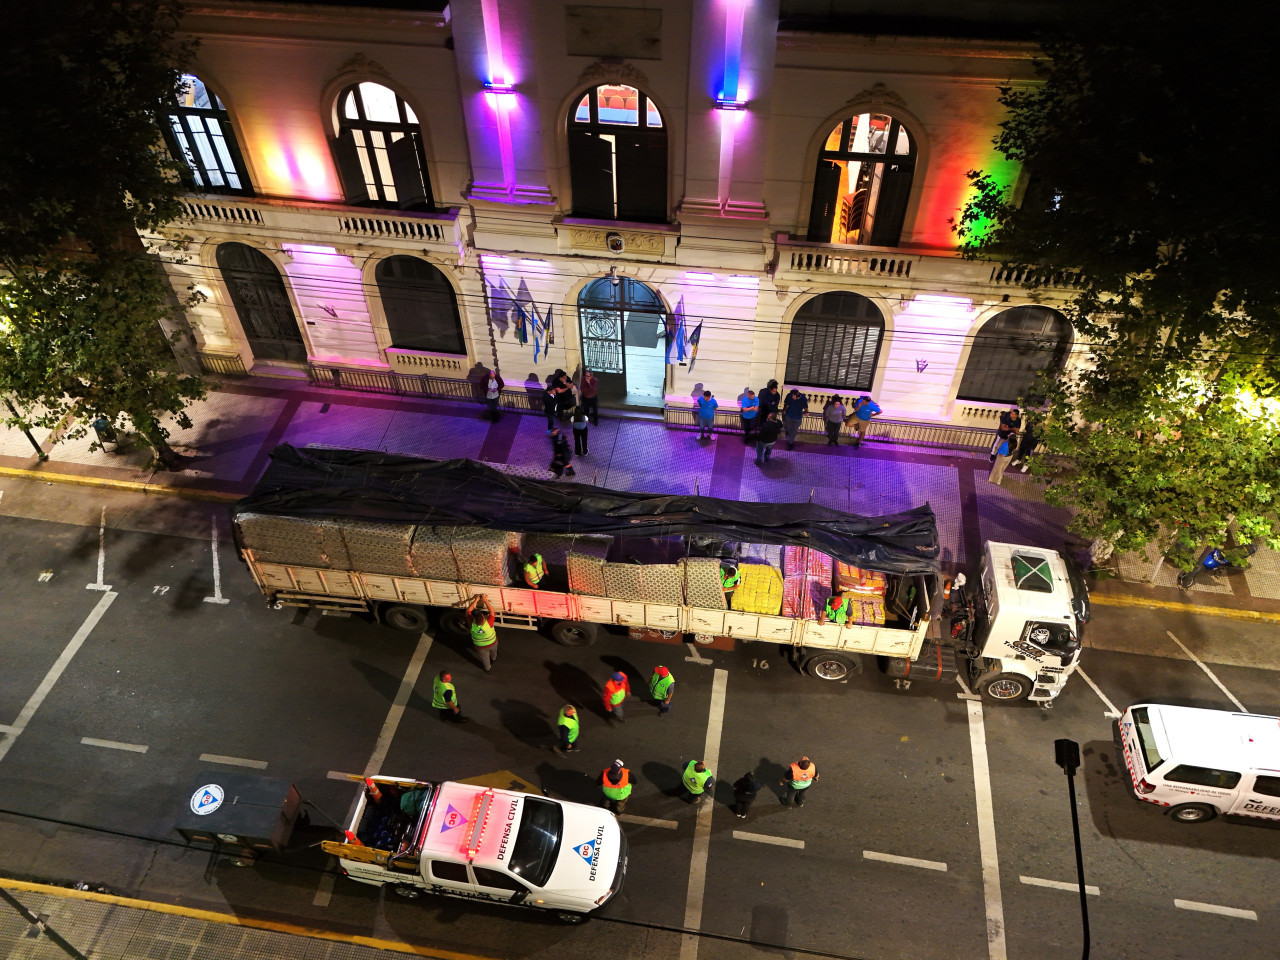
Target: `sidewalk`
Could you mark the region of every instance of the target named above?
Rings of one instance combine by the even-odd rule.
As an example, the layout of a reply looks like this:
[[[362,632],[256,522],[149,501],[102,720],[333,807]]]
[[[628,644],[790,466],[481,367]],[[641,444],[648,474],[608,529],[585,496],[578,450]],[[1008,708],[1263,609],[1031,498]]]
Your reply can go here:
[[[987,481],[987,457],[872,440],[856,451],[845,443],[829,448],[820,437],[804,437],[791,452],[780,441],[769,464],[761,469],[737,433],[720,432],[714,442],[699,441],[693,428],[668,427],[660,419],[606,410],[589,435],[591,455],[575,460],[578,482],[638,491],[704,495],[748,501],[813,501],[865,516],[890,513],[929,502],[937,515],[944,567],[952,572],[977,562],[984,540],[1000,540],[1073,551],[1084,561],[1087,545],[1072,541],[1065,529],[1070,513],[1044,503],[1041,484],[1014,469],[999,488]],[[247,493],[265,468],[270,451],[280,443],[373,449],[428,458],[471,457],[520,475],[549,479],[550,448],[541,415],[504,412],[498,423],[489,423],[480,404],[361,393],[275,379],[213,379],[209,398],[190,407],[191,429],[174,428],[171,443],[186,460],[181,472],[152,471],[146,445],[125,437],[120,451],[90,450],[92,436],[51,444],[47,430],[33,434],[50,456],[42,464],[22,432],[0,428],[0,475],[110,487],[215,500],[233,500]],[[1128,553],[1111,561],[1115,577],[1100,579],[1093,587],[1096,601],[1280,621],[1280,554],[1263,548],[1246,571],[1178,590],[1175,569]]]

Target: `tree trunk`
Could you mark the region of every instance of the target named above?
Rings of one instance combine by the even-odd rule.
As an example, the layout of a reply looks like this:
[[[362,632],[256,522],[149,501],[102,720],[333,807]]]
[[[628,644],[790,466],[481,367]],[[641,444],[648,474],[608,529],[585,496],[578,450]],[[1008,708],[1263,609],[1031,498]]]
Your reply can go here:
[[[153,450],[156,461],[160,469],[178,471],[183,469],[182,457],[168,445],[166,435],[158,421],[152,417],[135,419],[135,424],[139,433]]]

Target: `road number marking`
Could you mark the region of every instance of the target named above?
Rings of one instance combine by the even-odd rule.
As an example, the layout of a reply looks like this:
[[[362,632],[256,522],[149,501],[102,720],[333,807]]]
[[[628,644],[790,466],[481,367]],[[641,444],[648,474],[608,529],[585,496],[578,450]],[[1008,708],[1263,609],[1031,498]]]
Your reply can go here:
[[[53,571],[51,569],[47,569],[40,572],[38,576],[38,582],[47,582],[52,580],[54,575]]]
[[[942,872],[948,872],[948,865],[943,862],[901,856],[873,851],[865,850],[861,853],[865,859],[915,867]]]
[[[155,585],[153,588],[153,595],[166,595],[170,588],[166,585]]]
[[[1028,885],[1073,892],[1078,894],[1080,888],[1077,883],[1050,880],[1025,876],[1019,877],[1021,883]],[[1096,886],[1086,884],[1085,889],[1086,894],[1094,896],[1100,896],[1100,889]]]
[[[734,830],[731,835],[735,839],[744,840],[800,849],[804,849],[806,841],[767,835],[758,834],[744,831]]]

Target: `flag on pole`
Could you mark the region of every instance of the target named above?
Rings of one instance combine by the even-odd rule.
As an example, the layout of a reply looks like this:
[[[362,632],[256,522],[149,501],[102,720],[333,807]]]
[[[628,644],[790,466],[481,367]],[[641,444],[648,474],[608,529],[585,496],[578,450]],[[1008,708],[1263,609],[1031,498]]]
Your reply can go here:
[[[689,357],[689,370],[692,371],[697,356],[703,322],[701,320],[688,340],[690,350]]]
[[[530,312],[534,346],[534,355],[533,359],[535,364],[538,362],[539,356],[543,346],[541,336],[542,330],[537,311],[531,307]]]
[[[553,305],[548,303],[545,317],[542,322],[542,326],[545,337],[545,345],[548,347],[554,343],[553,314]]]
[[[527,318],[524,311],[518,302],[512,300],[511,302],[517,312],[516,333],[516,337],[521,345],[527,344],[528,338]]]

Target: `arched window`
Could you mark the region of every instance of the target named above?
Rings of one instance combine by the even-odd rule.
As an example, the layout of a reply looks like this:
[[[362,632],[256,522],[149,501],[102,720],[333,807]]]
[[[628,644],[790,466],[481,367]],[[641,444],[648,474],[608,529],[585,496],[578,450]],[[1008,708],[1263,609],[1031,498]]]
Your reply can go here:
[[[873,301],[856,293],[840,291],[821,294],[802,305],[792,322],[785,377],[787,384],[849,390],[867,391],[872,388],[884,326],[883,316]]]
[[[347,202],[408,209],[432,209],[432,199],[422,147],[421,129],[415,113],[393,90],[377,83],[362,82],[345,89],[338,99],[338,136],[330,141],[342,181]]]
[[[381,260],[376,267],[375,277],[384,310],[393,347],[419,351],[459,354],[466,353],[462,326],[455,291],[443,273],[430,263],[415,257],[394,256]]]
[[[230,124],[228,114],[221,100],[195,75],[183,74],[168,116],[168,125],[165,132],[171,152],[185,162],[196,190],[200,192],[250,195],[252,191],[247,172]]]
[[[224,282],[230,293],[233,305],[255,358],[265,360],[306,361],[307,355],[302,336],[280,274],[272,262],[261,252],[243,243],[227,242],[217,246],[216,259]]]
[[[808,239],[815,242],[895,247],[899,241],[912,182],[917,147],[906,128],[895,118],[879,113],[863,113],[840,122],[830,133],[819,155],[809,225]]]
[[[667,133],[661,113],[642,91],[622,84],[605,84],[583,93],[568,120],[568,139],[574,216],[600,219],[665,222],[667,218]]]
[[[1070,323],[1059,313],[1047,307],[1028,305],[1004,310],[984,325],[976,334],[958,393],[958,399],[989,402],[1012,403],[1026,397],[1040,371],[1061,369],[1068,353],[1071,335]]]

